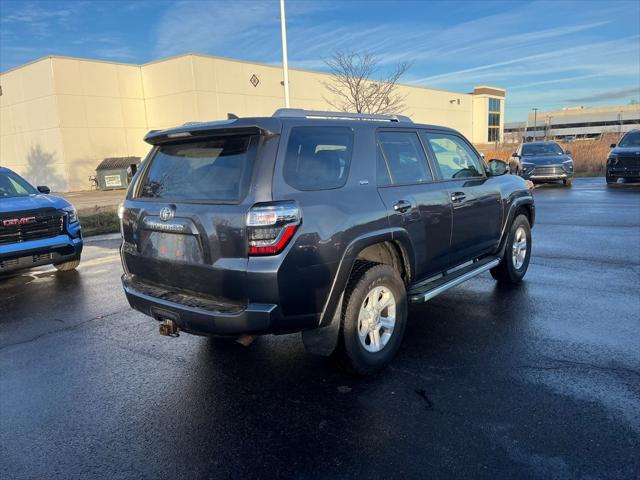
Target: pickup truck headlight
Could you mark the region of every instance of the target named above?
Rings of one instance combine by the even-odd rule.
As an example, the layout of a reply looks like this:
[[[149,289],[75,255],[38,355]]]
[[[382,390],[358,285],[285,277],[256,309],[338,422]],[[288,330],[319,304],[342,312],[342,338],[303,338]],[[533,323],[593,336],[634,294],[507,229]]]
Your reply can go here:
[[[618,162],[618,157],[615,155],[610,155],[608,158],[607,163],[611,165],[616,165]]]
[[[65,207],[63,210],[66,212],[68,221],[69,224],[74,223],[78,221],[78,218],[76,209],[72,206],[68,207]]]

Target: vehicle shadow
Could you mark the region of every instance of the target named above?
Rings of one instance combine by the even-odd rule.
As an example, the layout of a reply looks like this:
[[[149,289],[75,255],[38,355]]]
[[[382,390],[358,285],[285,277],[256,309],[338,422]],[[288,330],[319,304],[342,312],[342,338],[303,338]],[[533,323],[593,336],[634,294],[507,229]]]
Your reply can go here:
[[[407,435],[418,435],[437,442],[437,436],[429,433],[446,427],[451,411],[446,393],[441,391],[443,383],[474,383],[488,363],[508,377],[511,371],[499,359],[500,350],[495,350],[495,338],[507,345],[532,315],[526,284],[513,289],[495,288],[488,296],[485,288],[470,292],[468,288],[443,295],[429,304],[411,309],[406,337],[399,354],[390,367],[372,378],[354,377],[337,369],[331,360],[306,354],[298,335],[259,338],[254,344],[247,348],[229,341],[203,338],[195,356],[189,363],[196,369],[177,386],[184,396],[183,415],[177,427],[182,441],[175,444],[173,455],[200,475],[211,474],[213,464],[217,476],[241,475],[251,478],[265,475],[264,465],[270,465],[276,477],[323,478],[345,475],[340,465],[360,465],[363,457],[372,458],[367,471],[383,460],[375,452],[399,450],[399,455],[407,455],[409,451],[402,446]],[[237,450],[238,458],[221,458],[213,448],[210,453],[211,465],[202,464],[202,448],[225,444],[225,451]],[[392,417],[404,418],[397,428],[388,428]],[[317,458],[326,458],[327,462],[317,463]],[[473,312],[469,312],[469,303],[473,303]],[[389,471],[389,464],[381,469]]]

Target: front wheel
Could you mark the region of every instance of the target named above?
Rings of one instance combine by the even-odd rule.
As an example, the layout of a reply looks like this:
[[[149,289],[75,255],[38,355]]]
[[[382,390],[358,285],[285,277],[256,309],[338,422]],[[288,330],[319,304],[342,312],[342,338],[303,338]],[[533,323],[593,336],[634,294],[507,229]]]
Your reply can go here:
[[[490,270],[492,277],[501,283],[516,284],[522,280],[527,271],[531,254],[531,229],[529,221],[525,215],[521,214],[516,217],[512,223],[503,257],[499,265]]]
[[[54,267],[59,271],[64,272],[72,271],[76,269],[79,265],[80,261],[79,257],[78,259],[71,260],[66,262],[55,264],[54,263]]]
[[[336,354],[341,364],[351,372],[361,375],[370,375],[386,367],[397,353],[404,335],[407,319],[407,302],[405,286],[397,270],[388,265],[368,263],[356,265],[345,294],[345,299],[342,319],[340,340]]]
[[[617,181],[617,177],[615,177],[607,175],[606,178],[606,183],[609,184],[615,184]]]
[[[572,184],[572,179],[564,179],[563,182],[564,185],[567,186],[571,186]]]

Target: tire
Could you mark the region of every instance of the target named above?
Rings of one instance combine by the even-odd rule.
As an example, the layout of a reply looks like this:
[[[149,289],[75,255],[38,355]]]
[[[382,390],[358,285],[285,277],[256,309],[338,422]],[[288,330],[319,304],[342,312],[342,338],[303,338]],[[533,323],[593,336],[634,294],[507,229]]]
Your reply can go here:
[[[572,185],[572,179],[564,179],[563,182],[564,185],[567,186],[571,187]]]
[[[355,267],[345,293],[343,311],[338,346],[334,355],[344,369],[359,375],[370,375],[383,369],[389,364],[399,349],[405,332],[407,320],[407,299],[405,285],[397,270],[388,265],[360,261]],[[365,307],[373,302],[385,303],[391,299],[395,305],[395,313],[388,307],[378,310],[373,305],[374,316],[367,318]],[[390,321],[393,316],[394,322],[391,329]],[[362,312],[366,315],[361,317]]]
[[[613,177],[613,176],[606,175],[606,183],[609,184],[613,184],[617,183],[617,177]]]
[[[527,271],[531,255],[531,228],[528,218],[524,215],[520,213],[513,221],[510,229],[503,257],[499,265],[490,270],[492,277],[500,283],[511,284],[517,284],[521,282]],[[515,240],[519,237],[521,242],[523,233],[526,240],[524,248],[524,257],[521,261],[521,265],[516,265],[514,258],[514,254]]]
[[[80,258],[72,260],[66,262],[55,264],[54,263],[54,267],[59,271],[62,272],[67,272],[75,270],[78,266],[80,262]]]

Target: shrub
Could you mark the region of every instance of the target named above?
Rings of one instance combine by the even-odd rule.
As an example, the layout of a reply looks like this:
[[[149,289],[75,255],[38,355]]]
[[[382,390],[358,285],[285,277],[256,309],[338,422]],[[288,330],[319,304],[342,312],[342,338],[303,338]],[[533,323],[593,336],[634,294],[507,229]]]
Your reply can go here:
[[[108,207],[99,207],[98,206],[88,209],[84,209],[78,212],[79,219],[82,227],[83,236],[89,236],[102,234],[119,232],[120,226],[116,208],[112,206]]]

